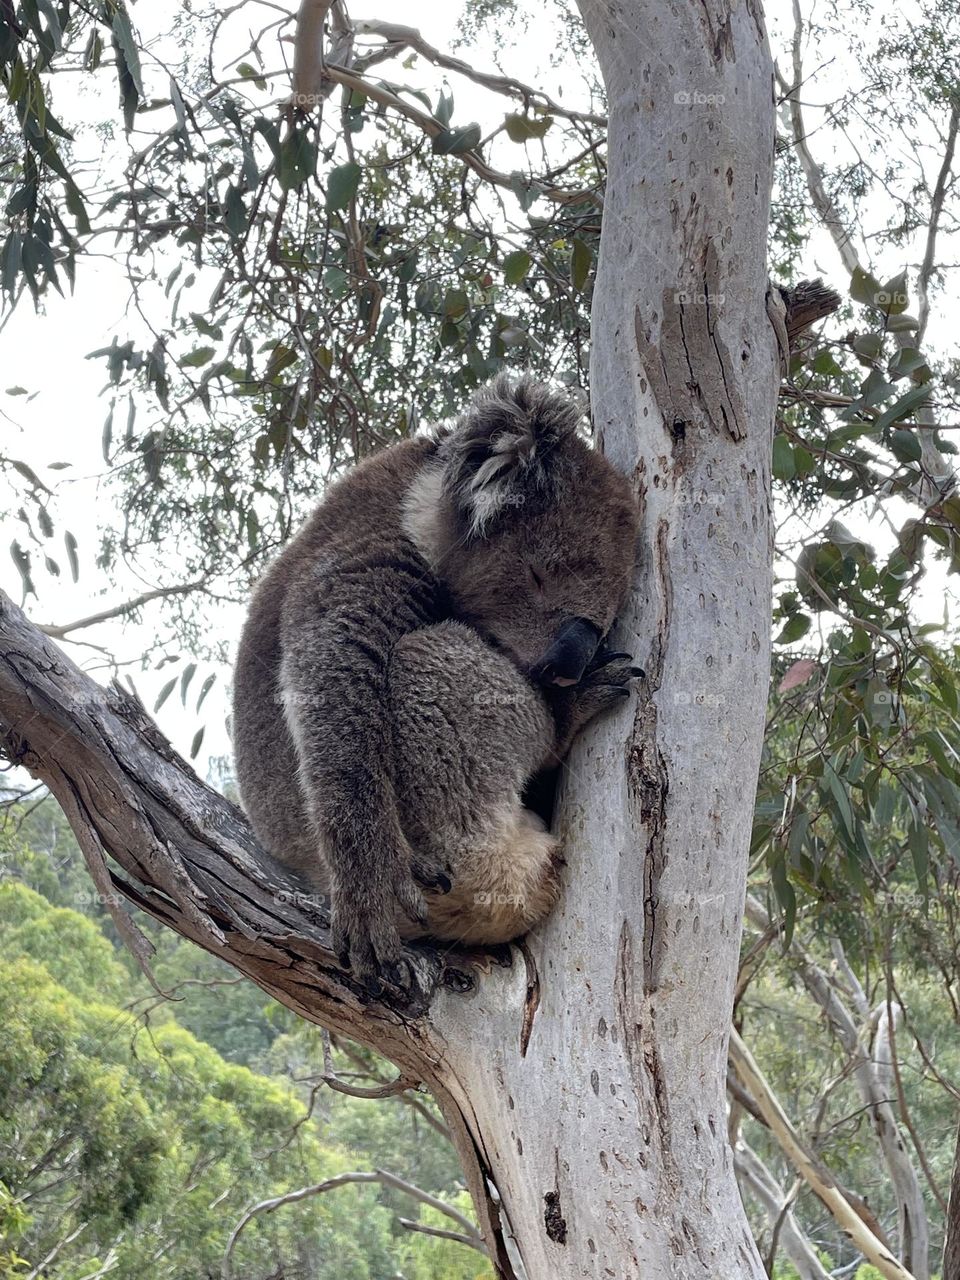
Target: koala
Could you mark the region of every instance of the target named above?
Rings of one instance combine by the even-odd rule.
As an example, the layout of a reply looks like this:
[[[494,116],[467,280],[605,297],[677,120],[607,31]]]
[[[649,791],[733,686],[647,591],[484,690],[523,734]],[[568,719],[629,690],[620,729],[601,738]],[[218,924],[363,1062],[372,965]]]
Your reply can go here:
[[[233,737],[242,805],[265,849],[332,895],[332,934],[341,964],[371,988],[409,986],[410,975],[401,963],[401,939],[422,936],[470,944],[507,942],[546,916],[558,896],[558,841],[522,800],[532,778],[561,760],[578,731],[593,717],[625,702],[636,670],[628,656],[602,647],[631,582],[640,518],[628,482],[579,435],[580,413],[573,400],[526,376],[515,382],[502,375],[479,392],[453,427],[387,447],[336,482],[257,586],[241,638],[234,679]]]

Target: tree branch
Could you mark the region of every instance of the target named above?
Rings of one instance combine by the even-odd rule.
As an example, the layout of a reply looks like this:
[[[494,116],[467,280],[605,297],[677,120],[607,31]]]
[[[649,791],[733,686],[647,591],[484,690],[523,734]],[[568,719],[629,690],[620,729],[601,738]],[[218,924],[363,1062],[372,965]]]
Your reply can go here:
[[[866,1225],[847,1201],[829,1171],[811,1158],[739,1034],[733,1029],[730,1041],[730,1057],[741,1081],[752,1094],[786,1156],[866,1259],[875,1266],[885,1280],[915,1280]]]
[[[734,1150],[734,1162],[738,1177],[743,1185],[764,1209],[773,1229],[780,1222],[780,1237],[785,1252],[796,1269],[801,1280],[829,1280],[830,1274],[820,1262],[809,1241],[802,1231],[790,1207],[790,1203],[770,1171],[750,1145],[742,1140]]]
[[[104,690],[65,656],[7,596],[0,592],[0,748],[11,762],[24,767],[47,785],[66,813],[97,882],[103,885],[117,923],[137,945],[139,931],[120,903],[121,897],[232,966],[300,1016],[372,1048],[395,1063],[404,1076],[424,1082],[442,1110],[476,1205],[483,1233],[504,1273],[510,1274],[503,1239],[502,1214],[493,1196],[491,1166],[471,1131],[461,1082],[449,1071],[450,1037],[468,1035],[459,1010],[444,1000],[445,1035],[426,1014],[438,988],[468,992],[478,985],[470,963],[445,946],[442,954],[427,944],[406,947],[405,954],[417,981],[411,998],[386,990],[377,999],[339,968],[330,943],[328,916],[303,884],[260,849],[242,812],[202,782],[168,744],[138,702],[118,686]]]
[[[206,579],[199,579],[189,583],[147,591],[127,601],[99,612],[62,625],[46,625],[39,628],[47,635],[55,639],[65,638],[69,633],[120,617],[126,616],[153,600],[175,596],[185,595],[206,585]]]
[[[944,154],[933,193],[923,261],[918,276],[918,289],[919,301],[916,343],[917,347],[922,343],[929,317],[929,285],[933,273],[936,243],[945,196],[950,177],[960,120],[960,98],[954,102],[950,116]]]
[[[460,59],[442,52],[429,44],[416,28],[375,19],[357,19],[353,24],[356,35],[371,35],[383,38],[388,44],[413,49],[435,65],[454,72],[482,86],[500,94],[520,99],[526,105],[533,103],[544,107],[550,114],[571,120],[606,128],[607,120],[604,115],[572,110],[563,106],[542,91],[526,85],[511,77],[479,71]]]
[[[242,1216],[230,1236],[225,1251],[222,1266],[223,1280],[232,1280],[232,1255],[240,1234],[255,1217],[273,1212],[279,1208],[346,1185],[375,1183],[400,1190],[446,1215],[463,1228],[462,1233],[445,1233],[400,1219],[403,1226],[412,1226],[432,1234],[441,1234],[465,1244],[488,1256],[482,1240],[475,1226],[467,1217],[445,1202],[396,1176],[380,1169],[370,1172],[347,1172],[319,1183],[304,1187],[274,1198],[262,1201],[255,1205]]]
[[[349,69],[332,63],[324,65],[323,74],[325,79],[348,87],[403,116],[433,139],[446,132],[446,126],[439,120],[409,103],[384,85],[369,80]],[[458,152],[456,156],[486,182],[513,190],[516,184],[515,176],[494,169],[475,151]],[[600,203],[598,193],[585,189],[568,189],[539,186],[544,198],[564,205],[589,200]]]
[[[795,937],[789,951],[805,989],[825,1015],[836,1038],[849,1058],[854,1079],[869,1116],[897,1199],[900,1251],[905,1266],[920,1280],[926,1280],[929,1273],[929,1233],[921,1187],[898,1126],[890,1099],[891,1090],[885,1088],[877,1060],[870,1052],[866,1035],[859,1029],[851,1014],[824,972],[805,952]],[[768,928],[771,920],[762,903],[748,894],[746,908],[748,918],[759,928]],[[834,950],[843,954],[838,943]]]

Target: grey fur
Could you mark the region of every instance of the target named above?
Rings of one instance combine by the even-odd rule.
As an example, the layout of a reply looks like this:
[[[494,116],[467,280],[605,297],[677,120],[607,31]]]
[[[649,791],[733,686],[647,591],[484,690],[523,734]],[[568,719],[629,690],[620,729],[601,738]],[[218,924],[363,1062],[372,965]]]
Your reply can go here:
[[[637,510],[625,480],[576,433],[580,412],[569,399],[526,377],[515,384],[501,377],[479,394],[452,430],[390,447],[340,480],[268,571],[255,594],[241,640],[235,679],[234,743],[243,802],[259,837],[270,853],[332,890],[334,939],[344,961],[365,981],[405,983],[399,964],[399,936],[424,934],[471,942],[505,941],[525,931],[548,911],[556,896],[559,856],[555,840],[521,804],[523,787],[538,770],[560,758],[583,723],[624,698],[631,671],[628,659],[599,655],[584,669],[583,637],[605,635],[629,585],[637,530]],[[581,619],[577,652],[560,652],[578,682],[539,688],[530,678],[571,619]]]

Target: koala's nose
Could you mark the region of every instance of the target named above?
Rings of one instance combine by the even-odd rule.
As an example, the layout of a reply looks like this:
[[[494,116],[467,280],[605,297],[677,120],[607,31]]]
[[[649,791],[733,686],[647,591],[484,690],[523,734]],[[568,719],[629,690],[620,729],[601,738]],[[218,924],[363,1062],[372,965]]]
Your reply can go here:
[[[562,625],[549,649],[531,669],[530,674],[532,680],[540,685],[568,686],[577,684],[597,649],[601,639],[601,633],[593,623],[581,618],[571,618]]]

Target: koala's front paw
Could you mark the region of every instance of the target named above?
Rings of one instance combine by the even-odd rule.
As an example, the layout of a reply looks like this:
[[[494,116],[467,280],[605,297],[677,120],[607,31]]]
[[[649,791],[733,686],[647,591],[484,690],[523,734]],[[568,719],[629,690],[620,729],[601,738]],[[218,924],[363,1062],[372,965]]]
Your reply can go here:
[[[630,681],[644,676],[643,670],[633,664],[632,656],[626,653],[602,650],[597,653],[578,684],[553,693],[553,708],[557,726],[556,756],[562,757],[579,731],[594,718],[618,707],[630,696]]]
[[[584,725],[594,717],[618,706],[630,695],[630,681],[644,676],[643,670],[633,664],[633,657],[627,653],[600,650],[595,656],[580,682],[573,690],[580,726]]]
[[[416,976],[404,956],[397,923],[400,912],[425,927],[427,920],[426,902],[409,872],[389,879],[382,879],[374,886],[359,891],[356,885],[335,885],[332,918],[333,944],[342,967],[349,970],[374,996],[380,996],[388,986],[408,995],[416,988]]]

